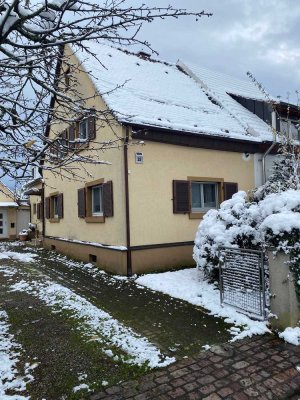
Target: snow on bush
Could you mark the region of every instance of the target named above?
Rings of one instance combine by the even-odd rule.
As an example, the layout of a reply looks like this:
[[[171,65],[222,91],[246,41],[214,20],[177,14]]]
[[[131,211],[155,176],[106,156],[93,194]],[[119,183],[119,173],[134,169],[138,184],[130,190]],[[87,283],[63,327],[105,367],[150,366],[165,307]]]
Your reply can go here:
[[[211,276],[219,261],[218,256],[218,252],[221,246],[255,249],[262,249],[268,246],[274,246],[277,251],[283,251],[291,256],[291,268],[296,276],[296,280],[300,286],[300,190],[290,189],[279,193],[270,193],[264,199],[257,202],[247,200],[247,194],[241,191],[233,195],[232,199],[223,202],[218,210],[212,210],[207,213],[200,224],[196,236],[194,250],[194,258],[199,268],[204,270],[205,274]]]

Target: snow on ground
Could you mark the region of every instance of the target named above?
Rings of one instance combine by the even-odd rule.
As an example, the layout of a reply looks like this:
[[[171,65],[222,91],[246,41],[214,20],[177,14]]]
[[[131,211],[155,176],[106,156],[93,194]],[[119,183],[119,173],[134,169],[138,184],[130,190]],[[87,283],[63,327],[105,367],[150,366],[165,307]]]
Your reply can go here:
[[[21,345],[16,342],[13,335],[9,333],[9,328],[8,315],[4,310],[0,310],[0,400],[24,400],[30,398],[20,395],[5,394],[8,392],[24,392],[26,389],[26,382],[32,381],[33,377],[28,373],[24,376],[20,376],[16,367],[19,360]]]
[[[203,307],[209,311],[213,316],[225,318],[225,322],[230,323],[242,328],[241,329],[233,328],[229,330],[234,337],[231,341],[235,341],[249,336],[250,337],[257,334],[263,334],[269,331],[266,321],[254,321],[245,315],[240,313],[230,306],[225,305],[221,306],[220,301],[220,292],[215,286],[205,281],[199,279],[199,272],[196,267],[177,271],[143,275],[134,281],[138,284],[149,288],[189,302],[194,305]]]
[[[299,346],[300,344],[300,327],[296,327],[292,328],[293,327],[289,327],[279,334],[279,337],[283,338],[285,341],[291,344]]]
[[[3,251],[0,255],[0,260],[7,259],[12,259],[16,261],[25,262],[27,263],[36,261],[33,259],[39,256],[38,255],[33,253],[21,253],[9,251]]]
[[[123,358],[124,362],[140,365],[147,364],[150,368],[159,367],[163,367],[175,362],[175,358],[162,355],[159,349],[152,344],[145,338],[136,333],[130,328],[126,327],[115,319],[108,313],[98,308],[85,299],[64,286],[48,281],[42,283],[35,281],[27,282],[23,280],[10,287],[12,291],[23,291],[37,297],[51,307],[55,307],[58,310],[66,310],[71,312],[72,316],[82,321],[82,331],[90,340],[94,340],[103,344],[104,352],[109,356],[114,358],[119,357],[110,350],[110,347],[115,346],[130,356],[128,360]],[[109,349],[104,349],[106,345]]]
[[[90,389],[89,385],[83,383],[79,385],[74,387],[73,390],[74,394],[75,393],[81,390],[86,390],[90,391]]]

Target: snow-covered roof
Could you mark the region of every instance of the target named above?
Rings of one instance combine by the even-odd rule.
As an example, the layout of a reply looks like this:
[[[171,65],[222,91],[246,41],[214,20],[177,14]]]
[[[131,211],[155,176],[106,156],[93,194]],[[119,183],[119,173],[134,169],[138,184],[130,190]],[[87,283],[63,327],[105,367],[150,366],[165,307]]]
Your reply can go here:
[[[263,140],[272,140],[272,133],[269,125],[256,115],[244,107],[230,96],[231,94],[245,98],[262,101],[266,101],[266,98],[256,86],[250,81],[239,79],[198,66],[178,61],[177,65],[179,66],[194,79],[196,83],[206,90],[209,95],[217,102],[222,105],[227,112],[242,125],[247,132],[254,136],[260,137]],[[276,99],[272,97],[271,101],[276,101]]]
[[[18,204],[15,202],[0,202],[0,207],[18,207]]]
[[[96,54],[101,63],[96,63],[94,57],[83,51],[78,51],[76,54],[85,70],[89,73],[98,91],[119,122],[137,124],[145,126],[165,128],[178,131],[207,134],[254,141],[272,140],[272,136],[267,124],[248,111],[242,112],[243,107],[229,96],[224,96],[223,90],[219,91],[215,84],[209,89],[195,81],[192,77],[184,73],[174,64],[169,64],[155,60],[145,60],[131,53],[101,43],[91,43],[89,46],[91,51]],[[238,85],[233,82],[231,87],[236,87],[235,94],[248,93],[247,97],[259,98],[258,91],[255,87],[248,91],[248,85]],[[214,101],[213,91],[217,93],[220,101]]]

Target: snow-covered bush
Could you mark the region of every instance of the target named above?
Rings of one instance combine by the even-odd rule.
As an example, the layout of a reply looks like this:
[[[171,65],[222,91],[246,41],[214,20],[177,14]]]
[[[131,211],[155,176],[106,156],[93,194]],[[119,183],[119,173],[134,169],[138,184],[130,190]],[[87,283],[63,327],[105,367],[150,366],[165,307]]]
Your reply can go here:
[[[218,254],[220,247],[235,247],[253,249],[263,249],[270,246],[275,247],[277,251],[283,251],[291,256],[291,268],[294,272],[300,288],[300,190],[290,189],[282,192],[268,194],[264,199],[257,202],[247,200],[247,196],[245,192],[241,191],[233,195],[232,199],[226,201],[222,203],[219,210],[212,210],[207,213],[200,224],[196,236],[194,250],[194,258],[199,268],[204,270],[206,276],[213,276],[219,261]]]
[[[194,251],[194,258],[198,266],[207,274],[212,274],[219,261],[218,256],[219,249],[224,246],[229,247],[253,248],[255,245],[259,247],[260,239],[256,227],[255,212],[252,211],[255,204],[247,201],[247,196],[245,192],[241,191],[234,195],[230,200],[224,201],[221,205],[219,210],[211,210],[205,214],[203,220],[200,225],[196,235]]]

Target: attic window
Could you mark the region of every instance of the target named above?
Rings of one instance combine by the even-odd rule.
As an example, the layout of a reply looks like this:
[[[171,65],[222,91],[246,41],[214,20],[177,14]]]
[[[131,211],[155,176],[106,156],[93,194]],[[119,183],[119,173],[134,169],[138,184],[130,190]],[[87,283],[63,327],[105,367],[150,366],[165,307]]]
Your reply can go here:
[[[168,71],[165,71],[166,74],[168,74]]]
[[[112,57],[112,55],[110,54],[107,55],[110,57]]]
[[[136,65],[140,66],[140,65],[137,61]]]

